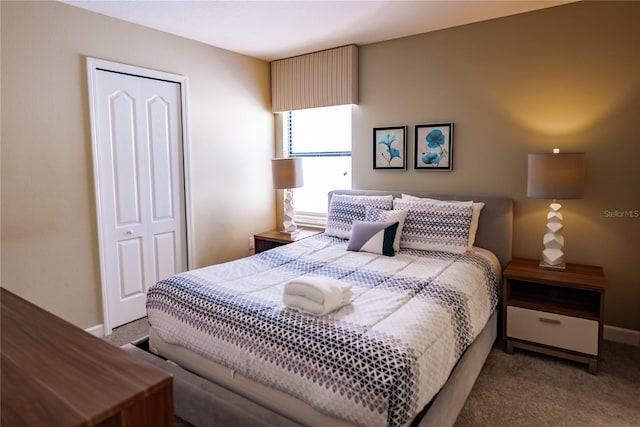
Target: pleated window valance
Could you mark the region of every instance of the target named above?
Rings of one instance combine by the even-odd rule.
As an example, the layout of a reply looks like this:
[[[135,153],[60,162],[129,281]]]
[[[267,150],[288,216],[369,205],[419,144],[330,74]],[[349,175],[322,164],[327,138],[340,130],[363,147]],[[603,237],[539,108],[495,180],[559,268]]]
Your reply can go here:
[[[336,105],[353,104],[358,104],[358,47],[354,45],[341,47],[271,62],[272,112],[278,112]]]

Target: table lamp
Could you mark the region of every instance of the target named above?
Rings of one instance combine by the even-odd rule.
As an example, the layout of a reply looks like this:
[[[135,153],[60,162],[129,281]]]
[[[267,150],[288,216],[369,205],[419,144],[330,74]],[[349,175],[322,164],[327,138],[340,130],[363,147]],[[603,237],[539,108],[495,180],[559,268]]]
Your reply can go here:
[[[281,232],[287,234],[294,235],[299,232],[294,220],[295,214],[295,210],[293,206],[293,198],[291,188],[303,187],[302,162],[302,158],[296,157],[291,157],[287,158],[280,158],[272,159],[272,167],[273,185],[274,189],[284,189],[284,217],[283,224],[284,228]]]
[[[564,243],[561,204],[556,201],[560,199],[583,199],[583,193],[585,170],[585,153],[560,153],[558,149],[554,149],[552,153],[528,154],[528,173],[527,194],[528,198],[539,198],[552,199],[547,216],[546,232],[543,238],[544,247],[540,268],[564,270],[565,266],[563,249]]]

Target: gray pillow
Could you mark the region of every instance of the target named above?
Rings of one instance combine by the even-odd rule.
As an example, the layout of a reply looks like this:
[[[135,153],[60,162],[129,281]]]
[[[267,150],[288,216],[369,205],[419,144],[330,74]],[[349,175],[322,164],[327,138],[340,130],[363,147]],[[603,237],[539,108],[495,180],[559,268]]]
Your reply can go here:
[[[378,209],[367,205],[366,210],[366,215],[365,220],[372,222],[392,222],[397,221],[399,224],[393,246],[396,253],[400,250],[400,244],[402,232],[408,211],[404,210],[386,210]]]
[[[377,222],[355,221],[352,223],[351,236],[348,245],[347,250],[368,252],[390,256],[394,256],[395,252],[393,246],[394,240],[398,231],[399,222]]]

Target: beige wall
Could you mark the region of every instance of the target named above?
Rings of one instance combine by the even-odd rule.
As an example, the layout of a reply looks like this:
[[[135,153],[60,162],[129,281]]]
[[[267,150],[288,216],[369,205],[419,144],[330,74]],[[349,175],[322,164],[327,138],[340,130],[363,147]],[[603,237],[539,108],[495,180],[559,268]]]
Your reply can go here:
[[[195,229],[196,267],[248,255],[248,236],[275,226],[274,195],[270,182],[270,160],[273,155],[273,116],[270,112],[269,63],[110,18],[57,2],[1,2],[2,83],[2,286],[83,328],[102,323],[102,309],[86,69],[85,61],[88,56],[184,75],[188,78],[188,100],[194,221]]]
[[[608,212],[640,211],[640,48],[640,2],[581,2],[417,36],[360,47],[360,104],[354,108],[353,188],[370,188],[496,194],[513,197],[516,209],[514,243],[514,256],[539,258],[549,202],[526,198],[527,152],[549,152],[554,146],[566,151],[585,151],[587,156],[587,180],[584,200],[563,201],[566,257],[569,262],[603,265],[607,278],[605,323],[640,331],[640,217],[613,218]],[[372,127],[409,124],[408,152],[413,153],[413,125],[454,121],[454,168],[453,172],[413,171],[411,156],[408,171],[372,171]]]
[[[640,330],[640,297],[639,268],[640,218],[614,218],[607,212],[640,210],[640,182],[636,166],[640,157],[640,53],[635,43],[640,37],[640,3],[581,2],[521,15],[360,47],[360,104],[354,108],[354,188],[448,191],[510,195],[516,202],[514,255],[538,258],[548,202],[526,199],[526,153],[560,149],[587,152],[587,186],[584,199],[564,202],[566,252],[568,261],[603,265],[607,276],[606,324]],[[276,225],[268,159],[273,155],[273,118],[269,112],[269,65],[260,61],[74,8],[60,3],[1,2],[2,77],[2,285],[84,328],[102,322],[85,62],[87,55],[188,76],[196,262],[199,266],[247,255],[247,236]],[[371,165],[372,127],[409,124],[409,153],[413,153],[413,124],[454,121],[454,172],[373,171]]]

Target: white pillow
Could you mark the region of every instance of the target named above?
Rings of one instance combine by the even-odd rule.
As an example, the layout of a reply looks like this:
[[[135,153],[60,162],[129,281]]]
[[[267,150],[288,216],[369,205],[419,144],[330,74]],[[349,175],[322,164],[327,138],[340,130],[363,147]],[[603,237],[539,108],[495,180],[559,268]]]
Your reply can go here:
[[[366,207],[371,206],[380,209],[391,209],[393,205],[393,195],[377,196],[370,196],[333,194],[330,202],[325,235],[346,239],[349,238],[353,221],[364,221],[366,214]]]
[[[462,202],[450,203],[439,201],[435,204],[423,200],[395,199],[393,203],[394,210],[408,210],[400,242],[400,247],[410,248],[422,250],[431,250],[455,253],[465,253],[468,249],[469,233],[472,220],[473,208],[473,202]]]
[[[397,252],[400,250],[400,244],[401,236],[407,214],[407,210],[384,210],[369,206],[367,206],[365,220],[372,222],[397,222],[399,223],[393,244],[394,251]]]
[[[485,205],[483,202],[477,202],[473,201],[473,211],[472,220],[469,233],[468,249],[472,249],[474,244],[479,222],[479,219],[481,211]],[[402,198],[409,200],[420,200],[431,203],[436,203],[440,202],[445,203],[465,203],[467,202],[453,201],[444,201],[436,199],[422,198],[406,194],[402,194]]]

